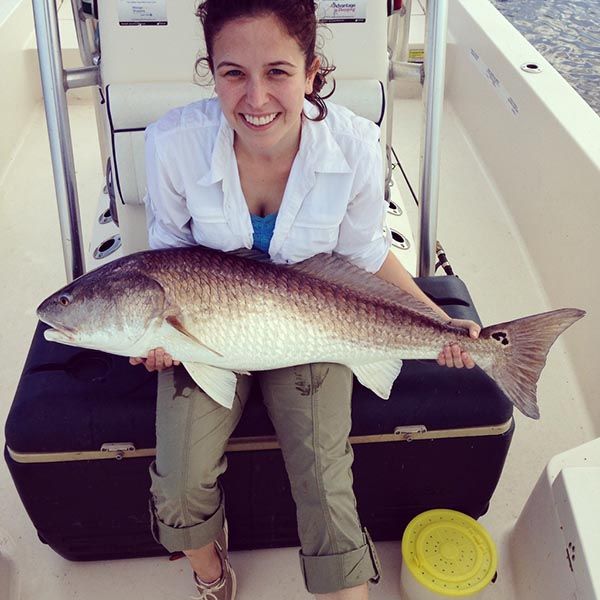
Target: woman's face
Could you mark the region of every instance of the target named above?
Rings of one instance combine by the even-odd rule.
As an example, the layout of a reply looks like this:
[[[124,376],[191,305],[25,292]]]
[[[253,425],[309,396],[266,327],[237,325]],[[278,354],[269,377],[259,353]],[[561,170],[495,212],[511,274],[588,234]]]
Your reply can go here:
[[[312,91],[314,77],[319,65],[317,59],[307,74],[304,54],[295,39],[289,36],[276,17],[270,15],[250,18],[240,18],[226,24],[215,38],[212,57],[216,92],[220,100],[225,117],[235,132],[237,147],[255,153],[268,155],[297,148],[300,132],[304,95]]]

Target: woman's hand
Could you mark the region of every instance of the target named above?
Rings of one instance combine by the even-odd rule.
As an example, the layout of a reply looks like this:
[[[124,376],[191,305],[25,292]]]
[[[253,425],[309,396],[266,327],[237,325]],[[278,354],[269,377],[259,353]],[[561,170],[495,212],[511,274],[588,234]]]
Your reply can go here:
[[[446,344],[438,356],[437,361],[440,366],[445,366],[451,368],[465,368],[470,369],[474,367],[475,363],[468,352],[463,351],[457,342],[452,344]],[[470,337],[474,339],[478,338],[481,327],[476,323],[470,320],[456,319],[451,319],[449,325],[459,328],[468,329]]]
[[[147,358],[137,357],[131,357],[129,360],[130,364],[134,365],[143,364],[149,372],[157,371],[161,371],[180,364],[180,361],[174,360],[169,354],[165,352],[163,348],[156,348],[148,353]]]

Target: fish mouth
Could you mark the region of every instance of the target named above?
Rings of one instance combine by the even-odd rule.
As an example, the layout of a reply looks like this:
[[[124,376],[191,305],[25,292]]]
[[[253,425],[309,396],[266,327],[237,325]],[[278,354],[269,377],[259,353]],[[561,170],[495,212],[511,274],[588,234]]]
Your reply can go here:
[[[64,344],[75,343],[75,338],[74,331],[70,329],[65,327],[52,326],[44,331],[44,337],[47,341],[63,343]]]

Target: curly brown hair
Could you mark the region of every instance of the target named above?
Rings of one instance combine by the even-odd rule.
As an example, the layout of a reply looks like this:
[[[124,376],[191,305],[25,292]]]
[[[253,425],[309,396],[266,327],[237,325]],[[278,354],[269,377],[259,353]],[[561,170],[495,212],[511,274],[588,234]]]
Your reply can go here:
[[[276,17],[290,36],[294,38],[300,47],[305,57],[305,68],[307,72],[317,56],[321,59],[321,65],[314,79],[312,93],[304,95],[306,99],[318,109],[318,115],[311,119],[318,122],[327,116],[327,107],[324,100],[333,94],[335,83],[331,92],[325,96],[319,95],[326,83],[326,76],[336,68],[329,65],[326,59],[317,50],[317,32],[316,3],[312,0],[205,0],[197,8],[196,15],[202,23],[206,45],[207,55],[197,59],[195,66],[196,73],[200,64],[206,63],[211,73],[214,74],[212,58],[215,38],[227,22],[240,18],[272,15]]]

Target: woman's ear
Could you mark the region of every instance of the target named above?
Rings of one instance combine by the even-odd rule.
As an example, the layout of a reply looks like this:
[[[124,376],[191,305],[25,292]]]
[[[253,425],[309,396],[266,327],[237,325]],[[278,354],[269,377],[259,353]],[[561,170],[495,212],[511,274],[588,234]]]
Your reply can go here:
[[[321,61],[319,57],[315,57],[314,61],[307,71],[307,75],[305,85],[305,94],[308,95],[313,92],[313,86],[315,77],[318,72],[321,65]]]

